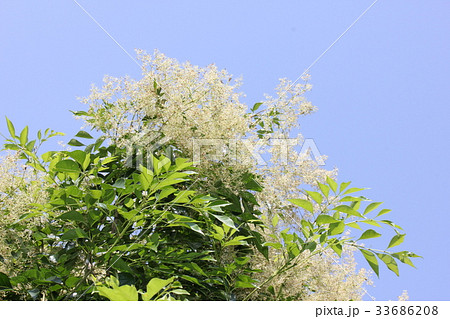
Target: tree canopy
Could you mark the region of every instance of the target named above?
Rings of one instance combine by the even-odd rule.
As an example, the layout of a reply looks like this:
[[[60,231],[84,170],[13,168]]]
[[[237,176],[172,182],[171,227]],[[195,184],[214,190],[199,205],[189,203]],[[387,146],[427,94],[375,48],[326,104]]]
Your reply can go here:
[[[140,51],[144,71],[140,80],[106,77],[102,88],[93,88],[90,96],[82,100],[88,108],[72,113],[89,127],[77,133],[68,144],[74,148],[40,153],[40,146],[50,138],[64,134],[49,130],[39,131],[33,140],[27,126],[19,132],[7,117],[9,137],[5,137],[4,149],[9,151],[0,164],[0,297],[6,300],[359,300],[364,294],[364,285],[370,282],[370,271],[356,268],[353,255],[358,250],[378,277],[381,263],[398,276],[398,262],[413,266],[411,258],[420,256],[408,251],[392,251],[404,241],[405,234],[401,227],[385,217],[391,211],[361,195],[365,188],[350,187],[350,182],[337,182],[337,170],[328,171],[297,149],[303,138],[297,133],[300,117],[315,111],[315,107],[303,96],[311,88],[306,77],[302,85],[282,79],[274,97],[270,96],[250,107],[241,102],[240,81],[213,65],[203,68],[176,61],[156,51],[152,56]],[[393,233],[382,249],[370,247],[371,239],[382,236],[382,227]],[[268,156],[261,156],[262,149]]]

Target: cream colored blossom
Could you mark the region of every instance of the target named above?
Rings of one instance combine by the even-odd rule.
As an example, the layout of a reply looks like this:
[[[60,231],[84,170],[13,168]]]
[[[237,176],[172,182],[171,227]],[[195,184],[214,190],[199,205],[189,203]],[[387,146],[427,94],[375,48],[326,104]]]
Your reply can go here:
[[[184,157],[200,159],[196,164],[199,175],[203,177],[200,184],[208,191],[213,191],[217,180],[236,193],[244,189],[241,176],[248,172],[261,177],[257,180],[265,189],[256,195],[263,215],[268,222],[275,213],[284,216],[283,223],[296,229],[299,219],[309,216],[298,216],[298,209],[290,205],[287,199],[303,197],[302,188],[316,186],[317,181],[323,182],[327,176],[336,177],[337,170],[329,171],[321,167],[314,161],[300,154],[299,148],[304,140],[300,134],[293,138],[293,132],[299,128],[299,118],[317,110],[303,95],[312,88],[309,84],[296,84],[286,79],[281,79],[274,96],[266,95],[259,110],[249,113],[249,107],[239,100],[244,96],[238,91],[242,81],[236,80],[225,70],[219,70],[213,63],[203,68],[169,58],[156,50],[152,56],[139,50],[139,57],[143,65],[142,79],[105,77],[103,88],[92,87],[91,95],[82,101],[89,107],[85,120],[92,128],[100,130],[115,143],[124,147],[151,147],[159,143],[172,145]],[[356,271],[352,250],[346,250],[345,257],[337,263],[328,252],[310,259],[305,255],[306,264],[296,268],[277,279],[276,285],[287,285],[287,292],[292,295],[301,295],[300,299],[313,300],[359,300],[363,294],[362,287],[368,280],[368,274],[364,269]],[[253,260],[254,266],[263,270],[259,275],[261,279],[270,276],[283,260],[275,256],[268,263],[260,255]]]
[[[407,301],[409,300],[409,296],[407,290],[403,290],[402,294],[399,296],[398,297],[398,301]]]
[[[20,232],[10,228],[11,225],[19,220],[25,214],[31,212],[31,208],[30,204],[37,203],[43,204],[47,199],[47,195],[45,189],[45,183],[33,169],[22,164],[19,158],[18,154],[10,154],[0,159],[0,255],[3,259],[0,263],[0,271],[12,275],[20,271],[26,263],[26,259],[32,257],[34,248],[27,244],[31,234],[31,228],[36,225],[46,222],[43,218],[32,218],[20,223],[23,228]],[[17,259],[15,253],[20,255]]]

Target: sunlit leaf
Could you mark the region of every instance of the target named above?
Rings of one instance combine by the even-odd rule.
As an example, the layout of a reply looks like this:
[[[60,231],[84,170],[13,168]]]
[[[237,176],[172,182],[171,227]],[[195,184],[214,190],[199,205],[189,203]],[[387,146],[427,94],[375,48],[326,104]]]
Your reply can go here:
[[[407,234],[398,234],[394,236],[393,236],[387,248],[391,248],[401,244],[403,242],[406,235]]]
[[[313,205],[309,201],[302,199],[288,199],[288,201],[312,213],[314,210]]]
[[[327,175],[326,181],[327,183],[333,191],[335,194],[337,191],[337,185],[336,181],[335,181],[331,178],[328,176]]]
[[[366,208],[363,214],[364,215],[365,215],[374,210],[383,203],[381,202],[376,202],[369,204]]]
[[[369,229],[364,232],[358,240],[359,240],[369,239],[379,237],[382,235],[371,229]]]

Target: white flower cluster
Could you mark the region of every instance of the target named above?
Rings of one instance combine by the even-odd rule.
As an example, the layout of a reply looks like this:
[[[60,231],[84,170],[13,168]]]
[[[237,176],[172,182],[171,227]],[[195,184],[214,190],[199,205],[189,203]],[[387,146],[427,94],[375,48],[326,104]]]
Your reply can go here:
[[[4,272],[8,274],[14,274],[19,268],[27,263],[22,257],[27,254],[31,257],[33,247],[27,247],[26,243],[31,233],[30,228],[34,225],[40,224],[46,222],[40,218],[32,218],[20,223],[24,229],[20,231],[15,231],[9,227],[16,222],[25,214],[31,212],[30,204],[35,203],[44,204],[47,199],[47,195],[45,189],[45,184],[37,174],[32,169],[21,164],[18,154],[10,154],[0,159],[0,255],[2,258],[0,265],[0,272]],[[14,258],[13,253],[18,253],[19,248],[22,255],[18,260]]]
[[[292,129],[298,127],[299,116],[313,112],[316,108],[304,98],[304,93],[312,89],[309,84],[294,84],[286,79],[281,79],[276,91],[276,97],[266,95],[260,111],[253,113],[248,112],[248,106],[239,101],[243,94],[238,91],[242,81],[236,80],[225,70],[220,70],[213,64],[203,68],[188,63],[180,63],[157,51],[150,55],[138,50],[139,58],[143,66],[143,77],[138,81],[125,77],[121,78],[105,77],[103,88],[92,87],[90,96],[82,100],[89,108],[85,119],[92,128],[100,130],[118,146],[137,147],[168,143],[175,146],[186,157],[195,158],[195,145],[204,141],[221,141],[223,151],[219,160],[208,160],[217,155],[218,146],[202,146],[201,151],[202,162],[198,166],[200,173],[209,176],[209,187],[219,179],[230,188],[237,190],[242,186],[238,179],[243,172],[268,173],[278,177],[277,169],[287,170],[292,178],[295,174],[296,182],[290,186],[312,181],[325,174],[323,170],[310,168],[306,161],[296,167],[295,161],[289,163],[290,167],[279,167],[277,161],[283,151],[269,142],[273,138],[287,138]],[[254,156],[262,146],[272,155],[272,162],[260,172]],[[298,156],[294,149],[289,148],[290,157]],[[277,186],[273,179],[265,185],[274,185],[270,191]],[[264,134],[258,133],[258,127],[266,130]]]
[[[364,269],[357,270],[357,265],[354,258],[354,248],[348,246],[344,249],[342,257],[338,261],[335,259],[336,255],[329,251],[325,251],[322,255],[317,255],[309,258],[309,252],[303,253],[305,262],[298,266],[291,269],[277,277],[268,284],[273,287],[276,292],[281,290],[284,297],[294,300],[319,301],[327,300],[332,301],[340,301],[361,300],[366,293],[365,286],[369,286],[373,284],[370,278],[372,273]],[[274,273],[284,261],[282,257],[275,259],[271,259],[268,263],[264,258],[257,255],[252,261],[255,267],[259,267],[263,271],[257,275],[260,282],[264,282],[264,279]],[[261,287],[258,293],[252,296],[252,300],[261,300],[266,292],[268,287]]]
[[[153,56],[140,52],[140,59],[143,64],[143,78],[137,82],[127,78],[119,78],[105,77],[103,89],[93,88],[89,97],[83,101],[89,105],[89,113],[93,115],[92,127],[104,130],[111,139],[120,145],[125,145],[129,140],[131,135],[135,135],[144,132],[156,132],[169,139],[189,155],[192,151],[192,139],[234,139],[244,137],[248,130],[248,122],[245,116],[247,106],[239,102],[240,94],[235,91],[240,85],[239,81],[232,82],[232,77],[224,70],[218,70],[215,65],[210,65],[205,68],[201,68],[187,63],[182,64],[156,51]]]
[[[323,182],[327,176],[335,177],[337,170],[328,171],[320,167],[318,163],[300,154],[296,147],[302,144],[302,135],[297,135],[297,146],[291,143],[283,144],[283,140],[292,139],[293,131],[299,128],[299,117],[317,110],[303,95],[312,88],[310,84],[296,84],[281,78],[274,97],[266,95],[260,106],[252,110],[239,100],[244,94],[237,92],[242,82],[233,80],[231,74],[212,65],[202,68],[186,63],[180,63],[156,51],[151,56],[139,50],[139,58],[143,65],[143,76],[138,82],[127,77],[121,78],[105,77],[103,88],[92,87],[90,96],[82,101],[89,106],[85,120],[92,128],[100,130],[109,138],[120,146],[128,147],[132,144],[143,146],[161,143],[173,144],[183,157],[202,158],[197,168],[202,179],[202,185],[211,191],[217,181],[221,181],[225,186],[236,192],[242,191],[241,176],[248,171],[260,177],[258,181],[264,187],[261,193],[256,194],[261,209],[269,222],[274,214],[286,215],[285,223],[289,223],[289,216],[294,222],[299,220],[298,211],[290,206],[286,199],[303,197],[301,190],[305,187],[315,187],[317,181]],[[361,286],[368,279],[365,270],[356,273],[352,252],[347,251],[348,258],[337,265],[326,255],[312,259],[309,267],[296,269],[289,273],[296,279],[282,278],[292,283],[292,291],[305,291],[303,284],[313,287],[319,292],[302,297],[316,300],[359,299],[361,295]],[[262,149],[271,157],[265,165],[258,164],[254,154],[260,155]],[[274,273],[270,264],[261,266],[263,270],[262,277]],[[216,145],[208,145],[212,141],[221,141]],[[195,152],[201,150],[201,156]]]

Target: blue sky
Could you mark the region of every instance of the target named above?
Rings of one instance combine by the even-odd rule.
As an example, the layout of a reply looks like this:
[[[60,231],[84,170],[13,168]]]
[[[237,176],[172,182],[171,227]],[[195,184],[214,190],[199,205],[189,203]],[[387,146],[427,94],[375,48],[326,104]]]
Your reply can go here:
[[[339,167],[339,181],[352,180],[355,186],[368,187],[367,197],[380,201],[393,210],[391,219],[402,225],[408,234],[402,248],[416,252],[425,259],[416,261],[417,269],[403,266],[399,278],[384,269],[368,292],[378,300],[395,300],[406,288],[412,300],[450,300],[449,243],[449,193],[450,89],[449,81],[450,67],[450,2],[443,0],[379,0],[310,70],[313,91],[307,97],[319,108],[318,112],[301,120],[301,131],[306,138],[313,138],[321,153],[328,155],[327,168]],[[263,92],[272,93],[280,77],[295,79],[372,4],[374,0],[262,1],[144,1],[78,0],[80,4],[133,56],[135,47],[151,52],[156,48],[171,57],[203,66],[213,63],[237,76],[243,75],[247,103],[252,104],[262,98]],[[0,116],[7,115],[19,128],[28,125],[33,130],[50,127],[67,133],[67,139],[77,132],[81,125],[68,111],[83,108],[75,98],[88,95],[91,82],[100,84],[104,75],[140,77],[140,68],[72,1],[4,1],[0,2]],[[7,133],[3,119],[0,123],[0,132]]]

